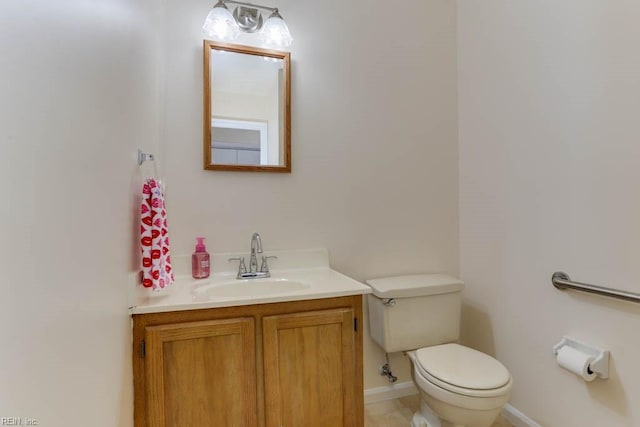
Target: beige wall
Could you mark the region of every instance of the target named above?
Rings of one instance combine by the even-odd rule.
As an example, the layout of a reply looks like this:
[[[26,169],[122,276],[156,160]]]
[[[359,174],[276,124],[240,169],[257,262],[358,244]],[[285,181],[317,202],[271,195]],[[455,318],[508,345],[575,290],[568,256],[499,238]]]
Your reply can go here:
[[[461,274],[466,283],[465,342],[496,355],[512,372],[516,381],[511,403],[545,427],[640,426],[639,353],[640,309],[638,305],[553,289],[549,278],[554,271],[565,270],[575,279],[640,292],[640,167],[639,121],[640,101],[640,52],[636,46],[640,36],[640,3],[632,1],[605,2],[592,0],[550,1],[482,1],[458,1],[460,198]],[[588,384],[558,367],[550,349],[564,334],[611,350],[611,379]]]
[[[191,253],[196,235],[206,235],[210,252],[248,251],[251,232],[259,231],[268,250],[320,247],[329,248],[332,267],[357,279],[412,272],[458,272],[457,229],[456,58],[455,3],[445,0],[413,0],[403,6],[402,21],[385,24],[388,9],[363,0],[322,2],[283,0],[277,3],[295,38],[292,48],[292,123],[293,173],[284,175],[202,171],[202,45],[199,27],[211,6],[210,0],[167,0],[165,37],[157,41],[166,48],[162,159],[166,178],[173,252]],[[376,373],[383,354],[367,340],[365,374],[367,387],[388,384]],[[409,381],[406,362],[399,355],[396,366],[402,380]]]
[[[137,253],[134,249],[134,221],[137,209],[132,187],[137,169],[135,158],[137,147],[157,151],[157,83],[153,45],[155,12],[150,1],[106,0],[91,2],[80,0],[45,1],[31,0],[4,0],[0,14],[2,64],[0,74],[0,262],[2,278],[0,282],[0,343],[0,417],[35,417],[39,426],[56,427],[79,425],[107,427],[132,425],[132,403],[130,321],[127,311],[127,272],[137,268]]]

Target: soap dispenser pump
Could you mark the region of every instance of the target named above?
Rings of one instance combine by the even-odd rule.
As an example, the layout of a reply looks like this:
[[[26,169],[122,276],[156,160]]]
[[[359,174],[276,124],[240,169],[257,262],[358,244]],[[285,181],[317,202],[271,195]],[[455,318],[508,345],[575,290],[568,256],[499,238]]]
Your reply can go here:
[[[194,253],[192,255],[192,274],[193,278],[197,279],[201,279],[209,277],[210,273],[210,255],[206,252],[206,248],[204,242],[204,237],[197,237],[197,242]]]

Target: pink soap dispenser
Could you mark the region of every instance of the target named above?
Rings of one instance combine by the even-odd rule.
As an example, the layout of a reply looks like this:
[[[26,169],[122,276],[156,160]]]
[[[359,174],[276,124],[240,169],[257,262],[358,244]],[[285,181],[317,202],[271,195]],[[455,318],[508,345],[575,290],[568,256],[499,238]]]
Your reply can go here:
[[[201,279],[209,277],[210,273],[210,255],[206,252],[206,248],[204,242],[204,237],[197,237],[197,243],[195,247],[195,251],[192,255],[192,274],[193,278],[197,279]]]

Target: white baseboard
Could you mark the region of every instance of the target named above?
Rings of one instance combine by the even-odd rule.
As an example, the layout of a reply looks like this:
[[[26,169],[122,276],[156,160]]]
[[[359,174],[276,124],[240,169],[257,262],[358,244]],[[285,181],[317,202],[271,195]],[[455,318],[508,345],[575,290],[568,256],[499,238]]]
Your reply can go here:
[[[377,387],[364,390],[364,402],[365,404],[389,400],[411,395],[418,394],[418,391],[412,381],[392,385]]]
[[[541,425],[532,420],[524,414],[509,404],[506,404],[502,411],[502,417],[516,427],[542,427]]]

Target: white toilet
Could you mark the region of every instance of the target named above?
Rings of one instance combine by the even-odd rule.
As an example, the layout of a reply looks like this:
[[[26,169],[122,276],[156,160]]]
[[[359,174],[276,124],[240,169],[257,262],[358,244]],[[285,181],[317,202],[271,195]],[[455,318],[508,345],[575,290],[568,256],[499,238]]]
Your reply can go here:
[[[509,398],[512,382],[511,374],[499,361],[483,353],[455,343],[459,339],[462,281],[447,275],[437,274],[424,274],[374,279],[365,282],[374,290],[368,298],[370,331],[373,340],[388,353],[405,351],[412,363],[412,378],[421,395],[421,411],[413,416],[412,427],[490,427]]]

